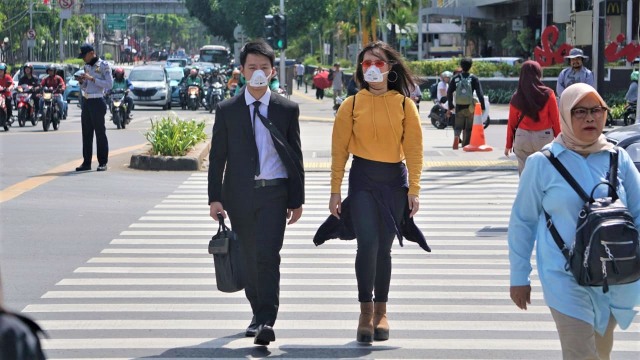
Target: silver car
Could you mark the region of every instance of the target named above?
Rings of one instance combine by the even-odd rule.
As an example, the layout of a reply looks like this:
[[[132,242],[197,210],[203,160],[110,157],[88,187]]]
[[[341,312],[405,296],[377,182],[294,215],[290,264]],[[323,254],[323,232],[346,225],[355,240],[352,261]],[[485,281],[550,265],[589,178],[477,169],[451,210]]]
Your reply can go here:
[[[164,110],[171,109],[171,94],[170,79],[164,66],[156,65],[141,65],[133,68],[128,76],[133,86],[133,90],[131,96],[135,105],[150,106],[160,106]]]

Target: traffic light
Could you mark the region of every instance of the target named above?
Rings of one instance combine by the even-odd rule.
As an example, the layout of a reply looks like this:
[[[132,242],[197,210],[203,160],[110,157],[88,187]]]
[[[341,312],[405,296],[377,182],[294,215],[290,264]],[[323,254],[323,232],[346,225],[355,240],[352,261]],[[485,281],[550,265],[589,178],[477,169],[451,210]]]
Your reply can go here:
[[[273,25],[274,45],[274,49],[283,50],[287,48],[287,38],[286,23],[286,19],[284,15],[280,14],[273,15]]]
[[[264,20],[264,38],[267,43],[273,48],[275,48],[274,39],[275,41],[274,24],[274,16],[272,15],[265,15]]]

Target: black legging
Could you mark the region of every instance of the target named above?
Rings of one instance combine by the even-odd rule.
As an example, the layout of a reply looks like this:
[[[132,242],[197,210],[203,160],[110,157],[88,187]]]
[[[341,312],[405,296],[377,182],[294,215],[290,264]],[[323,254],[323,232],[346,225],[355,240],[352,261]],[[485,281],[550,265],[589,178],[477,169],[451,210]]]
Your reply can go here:
[[[386,224],[382,215],[385,210],[374,196],[373,192],[366,190],[361,190],[349,195],[351,199],[351,214],[353,225],[357,240],[357,252],[355,266],[358,289],[358,301],[363,302],[371,302],[374,298],[376,302],[387,302],[388,298],[392,267],[391,256],[391,249],[396,234]],[[391,194],[393,215],[397,223],[400,223],[407,201],[407,189],[402,187],[394,189]],[[384,183],[398,174],[393,171],[389,171],[389,167],[384,166],[374,171],[370,171],[366,174],[373,182]],[[359,171],[357,164],[358,160],[356,157],[351,171]]]

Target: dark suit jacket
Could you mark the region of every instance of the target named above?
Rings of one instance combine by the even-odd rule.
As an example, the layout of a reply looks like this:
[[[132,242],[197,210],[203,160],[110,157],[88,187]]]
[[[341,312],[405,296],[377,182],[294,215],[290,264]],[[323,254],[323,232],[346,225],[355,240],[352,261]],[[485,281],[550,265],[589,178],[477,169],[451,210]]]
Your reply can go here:
[[[255,166],[258,159],[258,154],[252,127],[250,112],[243,93],[217,104],[209,158],[208,185],[208,193],[209,203],[217,201],[222,202],[225,210],[236,213],[241,210],[251,208],[254,185]],[[268,108],[268,118],[280,132],[290,147],[289,151],[272,136],[273,141],[277,151],[287,170],[289,180],[287,184],[288,188],[287,208],[292,209],[299,208],[304,202],[304,172],[300,138],[299,115],[299,108],[297,104],[283,97],[272,92]]]

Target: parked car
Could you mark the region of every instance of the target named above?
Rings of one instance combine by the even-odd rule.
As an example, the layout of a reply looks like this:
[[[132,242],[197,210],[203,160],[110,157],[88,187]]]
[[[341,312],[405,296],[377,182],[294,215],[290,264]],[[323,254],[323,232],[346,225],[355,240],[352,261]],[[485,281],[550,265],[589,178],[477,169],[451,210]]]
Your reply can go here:
[[[636,124],[618,128],[607,132],[605,135],[608,141],[626,150],[629,154],[636,167],[637,167],[640,172],[640,124]]]
[[[168,74],[170,79],[171,93],[171,101],[172,105],[180,106],[180,102],[179,89],[177,86],[180,81],[184,76],[184,72],[183,67],[173,66],[175,67],[170,67],[166,68]]]
[[[133,90],[131,96],[136,106],[140,105],[145,106],[161,106],[164,110],[171,109],[171,95],[170,78],[165,67],[158,65],[144,65],[134,67],[129,74],[129,79],[133,86]]]

